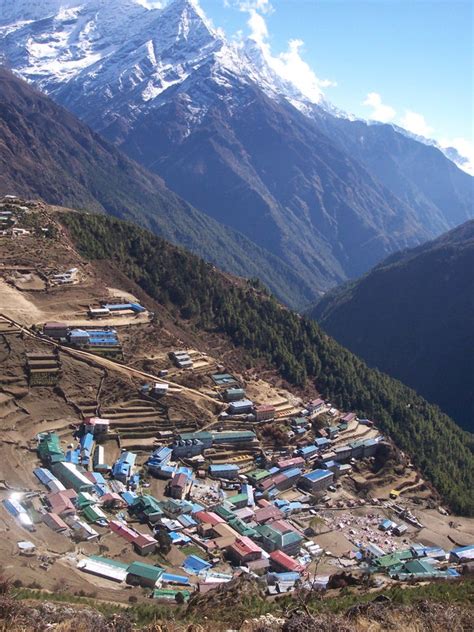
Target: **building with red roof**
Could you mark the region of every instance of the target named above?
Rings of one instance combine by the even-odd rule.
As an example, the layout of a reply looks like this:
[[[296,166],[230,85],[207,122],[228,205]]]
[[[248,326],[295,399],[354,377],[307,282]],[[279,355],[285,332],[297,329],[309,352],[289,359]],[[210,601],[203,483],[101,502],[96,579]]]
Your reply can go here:
[[[73,503],[70,495],[66,493],[68,490],[47,494],[46,499],[51,509],[52,513],[60,515],[72,515],[76,513],[76,509]],[[75,496],[77,494],[74,492]]]
[[[259,524],[264,524],[269,521],[276,520],[283,518],[283,513],[276,507],[270,504],[256,510],[254,516],[254,520]]]
[[[181,500],[185,494],[188,478],[185,473],[177,473],[173,475],[168,487],[169,494],[172,498]]]
[[[54,531],[61,533],[69,530],[68,526],[57,513],[47,513],[43,515],[43,522],[50,528]]]
[[[133,541],[133,545],[137,552],[141,555],[146,555],[154,552],[158,543],[156,539],[151,536],[150,534],[138,533]]]
[[[304,571],[304,567],[296,561],[296,560],[280,550],[277,550],[270,553],[270,562],[272,569],[278,572],[296,572],[300,573]]]
[[[109,522],[109,526],[112,532],[116,533],[122,537],[130,543],[134,542],[139,534],[134,530],[130,528],[122,522],[111,520]]]
[[[227,553],[230,559],[231,559],[238,564],[243,564],[247,562],[253,561],[261,558],[262,554],[262,549],[247,536],[241,536],[235,540],[235,542],[227,549]]]
[[[286,459],[281,459],[277,461],[276,466],[281,470],[291,469],[297,467],[303,467],[305,463],[304,457],[293,457]]]
[[[194,518],[198,520],[201,524],[209,524],[213,526],[217,524],[221,524],[225,522],[223,518],[222,518],[217,514],[213,512],[209,511],[199,511],[194,514]]]
[[[254,410],[256,421],[270,420],[275,418],[276,410],[273,405],[265,404],[261,405],[254,406]]]

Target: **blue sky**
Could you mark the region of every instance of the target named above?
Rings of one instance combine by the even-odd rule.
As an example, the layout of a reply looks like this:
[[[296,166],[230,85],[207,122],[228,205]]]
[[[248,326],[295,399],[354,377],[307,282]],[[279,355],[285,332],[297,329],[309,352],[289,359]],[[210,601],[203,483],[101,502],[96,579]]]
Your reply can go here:
[[[200,0],[201,7],[217,27],[222,27],[228,36],[233,36],[240,31],[262,42],[276,59],[282,59],[297,76],[301,71],[301,80],[305,86],[313,81],[304,62],[309,65],[319,88],[334,105],[358,116],[397,123],[416,133],[435,138],[443,144],[454,144],[465,154],[471,152],[474,139],[473,120],[473,2],[465,0],[240,0]]]

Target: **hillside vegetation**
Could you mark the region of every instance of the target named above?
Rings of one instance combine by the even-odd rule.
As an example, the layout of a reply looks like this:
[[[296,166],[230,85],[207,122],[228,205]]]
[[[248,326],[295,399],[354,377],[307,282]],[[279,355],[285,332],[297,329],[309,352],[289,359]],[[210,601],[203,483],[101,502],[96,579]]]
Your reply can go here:
[[[414,388],[429,400],[435,402],[466,430],[474,432],[474,221],[470,221],[435,240],[422,246],[392,256],[359,280],[328,293],[310,313],[326,331],[372,366],[379,368]]]
[[[395,440],[399,447],[409,453],[426,478],[432,482],[454,510],[466,515],[474,515],[474,446],[471,435],[465,433],[448,417],[409,388],[384,374],[370,368],[324,333],[314,321],[300,316],[284,308],[261,288],[250,283],[233,282],[202,260],[133,225],[104,216],[75,213],[63,213],[59,216],[81,253],[89,259],[107,259],[136,282],[152,297],[164,305],[179,318],[189,320],[193,327],[224,333],[237,345],[245,349],[255,359],[263,359],[278,369],[283,377],[293,384],[303,386],[308,379],[314,381],[322,394],[343,409],[351,409],[374,420]]]

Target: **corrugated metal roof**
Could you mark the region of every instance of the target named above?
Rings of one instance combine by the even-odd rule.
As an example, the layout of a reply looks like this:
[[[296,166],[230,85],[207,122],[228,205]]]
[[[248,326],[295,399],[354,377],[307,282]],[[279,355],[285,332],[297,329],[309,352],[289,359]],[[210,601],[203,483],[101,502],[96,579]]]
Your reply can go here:
[[[133,562],[128,568],[128,573],[142,578],[156,582],[160,577],[164,570],[163,568],[157,566],[153,566],[145,563],[139,562]]]

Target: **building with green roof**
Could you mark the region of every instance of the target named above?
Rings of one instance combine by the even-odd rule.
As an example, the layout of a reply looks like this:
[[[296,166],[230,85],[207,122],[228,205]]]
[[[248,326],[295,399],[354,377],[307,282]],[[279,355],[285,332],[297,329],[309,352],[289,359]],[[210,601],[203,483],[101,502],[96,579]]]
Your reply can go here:
[[[102,510],[98,507],[92,505],[88,505],[83,509],[83,513],[88,522],[95,523],[102,523],[107,521],[107,517]]]
[[[242,535],[251,538],[260,538],[259,534],[255,529],[251,527],[238,517],[234,517],[228,520],[228,524],[236,531]]]
[[[153,591],[153,599],[160,599],[170,601],[176,601],[179,599],[178,595],[182,595],[183,601],[187,602],[189,599],[191,594],[189,590],[169,589],[160,588]]]
[[[415,559],[404,563],[397,571],[393,570],[389,573],[392,578],[396,578],[400,580],[408,580],[414,578],[422,579],[441,578],[453,578],[457,574],[452,574],[449,569],[447,570],[441,570],[435,566],[437,564],[424,559]]]
[[[262,481],[267,478],[271,475],[269,471],[265,469],[256,469],[251,471],[246,474],[248,481],[254,486],[255,486]]]
[[[232,496],[227,499],[234,507],[238,509],[247,506],[248,504],[249,499],[247,494],[245,493],[241,493]]]
[[[146,495],[136,497],[133,502],[133,503],[129,509],[130,514],[138,516],[140,520],[152,523],[156,523],[164,514],[163,510],[159,501],[151,495],[144,494]]]
[[[224,501],[224,503],[213,508],[212,511],[222,518],[227,521],[235,517],[233,511],[233,507],[228,501]]]
[[[47,464],[52,464],[65,461],[65,455],[60,445],[60,437],[55,433],[47,433],[39,437],[40,439],[37,449],[40,459]]]
[[[404,561],[411,560],[413,557],[413,553],[409,549],[405,549],[407,550],[395,551],[395,552],[377,557],[374,561],[375,566],[379,567],[384,570],[388,570],[396,568],[401,566]]]
[[[130,565],[131,564],[123,562],[114,559],[101,556],[94,556],[94,555],[89,558],[99,563],[103,564],[107,564],[114,567],[122,569],[127,570]]]
[[[144,587],[154,588],[159,579],[164,571],[164,569],[158,566],[155,566],[141,562],[134,562],[127,568],[127,583]]]
[[[295,554],[299,551],[303,537],[295,531],[289,529],[284,531],[275,528],[270,524],[257,526],[256,530],[260,536],[262,547],[268,552],[272,552],[278,550],[282,551],[289,555]]]

